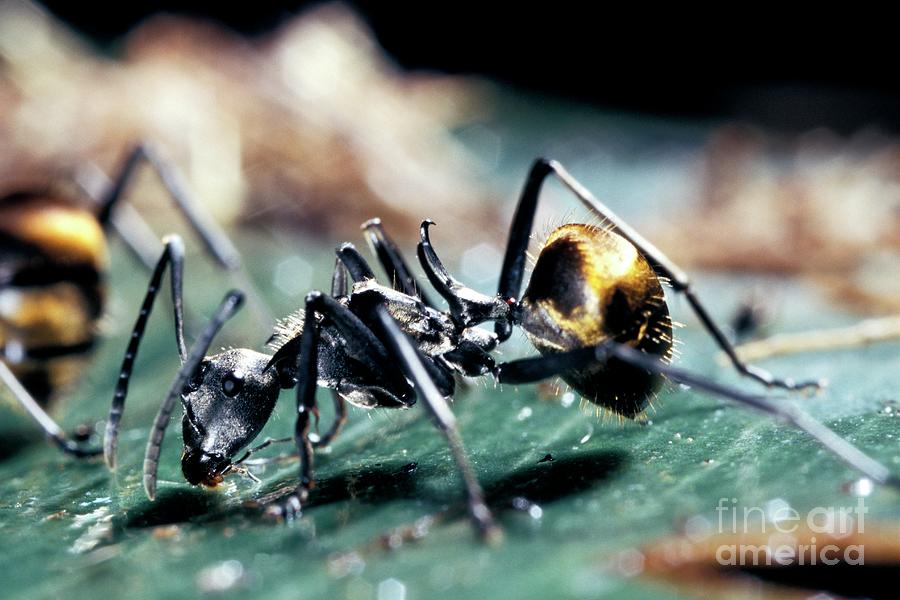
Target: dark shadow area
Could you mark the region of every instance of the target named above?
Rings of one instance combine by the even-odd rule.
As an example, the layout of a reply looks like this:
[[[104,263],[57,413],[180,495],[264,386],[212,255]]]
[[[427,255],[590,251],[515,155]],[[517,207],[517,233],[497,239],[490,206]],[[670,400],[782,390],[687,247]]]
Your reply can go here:
[[[841,562],[834,565],[817,564],[813,565],[765,566],[732,568],[722,571],[728,575],[747,574],[755,576],[767,583],[836,595],[846,598],[897,598],[896,583],[900,574],[900,564],[889,563],[853,565]]]
[[[251,519],[261,518],[265,504],[278,500],[292,491],[296,484],[296,479],[290,478],[268,485],[255,499],[239,505],[225,501],[219,494],[199,487],[188,487],[161,493],[158,499],[131,510],[124,524],[125,528],[145,528],[184,523],[189,521],[208,523],[241,516]],[[355,499],[367,503],[378,503],[400,498],[415,497],[415,481],[416,463],[397,462],[388,464],[378,463],[331,477],[318,480],[304,509]]]
[[[366,503],[374,504],[401,498],[409,498],[415,495],[415,475],[419,465],[415,462],[382,464],[378,463],[319,481],[316,488],[310,496],[307,506],[314,507],[353,499]]]
[[[599,452],[590,454],[546,460],[537,457],[535,464],[485,485],[485,493],[488,503],[497,510],[513,507],[513,499],[526,497],[530,502],[547,503],[581,492],[608,478],[624,464],[624,454],[609,452]],[[296,481],[291,477],[268,485],[254,500],[238,505],[224,502],[220,496],[200,488],[186,488],[163,492],[156,501],[130,510],[124,528],[149,528],[193,521],[212,522],[242,515],[251,519],[260,518],[265,504],[279,499],[294,489]],[[373,504],[418,497],[419,492],[416,481],[417,463],[412,462],[374,463],[374,464],[319,480],[306,505],[305,509],[353,500]]]
[[[147,502],[135,509],[130,510],[128,518],[124,522],[124,528],[151,528],[159,526],[184,523],[202,517],[205,521],[209,516],[227,512],[221,510],[221,500],[217,495],[196,487],[185,487],[181,489],[162,492],[159,498],[152,502]]]
[[[318,479],[305,506],[310,508],[353,499],[374,504],[401,498],[409,498],[415,496],[415,476],[418,466],[416,462],[394,462],[390,463],[376,463],[326,478]],[[257,501],[250,503],[260,506],[292,491],[296,485],[296,479],[290,478],[267,486],[268,490],[259,496]]]
[[[13,458],[28,449],[33,447],[38,443],[46,443],[38,436],[32,433],[11,429],[2,429],[0,432],[0,461],[4,461]]]
[[[522,497],[536,503],[550,503],[568,496],[582,492],[607,479],[625,464],[625,455],[621,453],[601,451],[577,456],[568,456],[556,457],[551,461],[536,459],[535,464],[485,485],[485,493],[488,504],[496,510],[509,507],[514,499]]]

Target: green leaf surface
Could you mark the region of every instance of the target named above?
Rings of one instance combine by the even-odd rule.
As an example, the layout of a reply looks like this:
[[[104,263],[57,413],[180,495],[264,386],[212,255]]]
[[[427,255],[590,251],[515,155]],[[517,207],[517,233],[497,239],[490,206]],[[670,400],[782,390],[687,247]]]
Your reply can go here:
[[[1,596],[8,598],[81,597],[183,598],[205,593],[227,597],[395,599],[531,598],[678,597],[683,591],[611,567],[621,552],[679,531],[688,519],[700,515],[713,528],[720,498],[736,498],[742,506],[762,506],[780,499],[803,514],[816,506],[853,506],[857,500],[842,487],[857,476],[804,435],[760,415],[672,384],[661,391],[645,424],[604,419],[566,393],[552,394],[532,386],[500,388],[489,380],[471,381],[453,403],[472,463],[505,532],[505,542],[494,548],[480,544],[462,513],[462,488],[447,447],[418,406],[409,411],[351,411],[349,425],[330,451],[317,454],[319,484],[300,520],[288,526],[269,524],[249,502],[295,484],[296,463],[272,464],[259,474],[262,484],[232,477],[217,491],[190,487],[180,475],[180,424],[174,419],[161,457],[159,498],[151,503],[143,494],[140,469],[148,426],[178,367],[168,305],[159,304],[138,363],[123,424],[118,472],[110,474],[100,462],[76,463],[35,437],[31,423],[8,408],[2,412],[0,478]],[[786,357],[765,363],[772,372],[797,378],[828,377],[831,386],[814,398],[779,393],[780,401],[798,405],[900,473],[896,418],[885,409],[896,399],[900,345],[888,344],[853,351]],[[67,427],[103,417],[146,277],[116,246],[107,334],[82,382],[63,399],[55,413]],[[306,289],[329,286],[331,248],[292,236],[288,245],[265,234],[239,233],[252,276],[279,315],[298,308]],[[799,280],[699,274],[696,287],[717,318],[726,319],[750,289],[762,289],[778,299],[776,332],[845,324],[855,319]],[[760,389],[715,362],[716,348],[680,300],[670,296],[674,317],[686,325],[678,330],[681,366],[752,391]],[[208,316],[229,284],[199,256],[189,256],[187,295],[194,317]],[[535,122],[529,134],[504,135],[518,150],[504,154],[499,168],[513,198],[532,155],[554,149]],[[434,524],[423,539],[388,552],[371,544],[381,533],[450,508],[450,518]],[[247,310],[227,327],[220,343],[260,349],[268,335]],[[896,491],[877,489],[866,500],[872,521],[897,522],[900,508]],[[628,197],[642,182],[633,172],[615,180],[603,169],[586,183],[606,186],[604,198]],[[293,394],[284,392],[279,409],[260,437],[291,435]],[[274,284],[301,260],[313,275],[279,288]],[[502,350],[504,359],[530,354],[528,344],[518,335]],[[512,508],[515,497],[527,498],[540,508],[530,513]],[[516,112],[509,112],[504,127],[517,131]],[[331,417],[330,405],[322,407],[323,428]],[[435,231],[437,248],[451,232]],[[557,123],[556,139],[565,139],[567,128]],[[673,137],[692,139],[690,131],[677,131]],[[290,450],[275,445],[269,455]]]

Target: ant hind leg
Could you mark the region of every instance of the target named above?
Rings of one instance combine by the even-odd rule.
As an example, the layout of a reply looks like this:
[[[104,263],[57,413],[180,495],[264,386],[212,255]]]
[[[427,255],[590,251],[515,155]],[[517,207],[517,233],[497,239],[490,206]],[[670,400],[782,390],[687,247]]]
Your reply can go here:
[[[797,381],[777,378],[763,369],[746,363],[736,353],[733,346],[709,314],[694,292],[689,277],[661,251],[602,203],[561,165],[555,161],[542,158],[534,162],[519,200],[510,231],[498,288],[498,297],[514,302],[518,300],[524,274],[526,253],[541,187],[548,176],[553,175],[568,189],[592,212],[605,220],[611,230],[622,236],[638,249],[648,260],[658,275],[667,278],[676,292],[682,293],[707,331],[717,344],[728,356],[733,366],[740,374],[769,386],[790,390],[817,389],[823,386],[823,381]],[[499,320],[494,328],[502,342],[511,335],[512,325],[510,320]]]
[[[774,402],[765,396],[749,394],[718,383],[707,378],[669,365],[657,357],[614,342],[606,342],[594,347],[585,347],[566,352],[517,360],[498,365],[495,372],[497,379],[502,383],[532,383],[573,370],[581,370],[596,362],[603,362],[613,357],[639,368],[662,375],[670,380],[690,386],[711,395],[717,396],[770,415],[803,431],[816,440],[834,455],[875,482],[897,486],[900,482],[884,465],[867,455],[827,427],[800,410]]]

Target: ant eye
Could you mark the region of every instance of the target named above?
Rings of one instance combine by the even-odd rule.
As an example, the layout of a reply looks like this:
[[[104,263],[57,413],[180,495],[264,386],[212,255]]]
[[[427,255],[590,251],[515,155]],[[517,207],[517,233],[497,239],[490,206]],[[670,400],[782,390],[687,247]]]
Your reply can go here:
[[[222,384],[222,390],[226,396],[233,397],[237,395],[242,391],[244,383],[244,373],[240,370],[236,370],[227,374],[224,378]]]

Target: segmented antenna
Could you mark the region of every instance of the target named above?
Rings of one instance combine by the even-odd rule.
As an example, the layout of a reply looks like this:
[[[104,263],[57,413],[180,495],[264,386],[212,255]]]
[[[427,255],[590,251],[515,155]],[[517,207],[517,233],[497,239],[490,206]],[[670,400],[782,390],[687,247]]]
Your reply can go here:
[[[141,340],[159,290],[161,281],[167,266],[171,264],[171,285],[174,310],[176,341],[181,362],[185,361],[187,353],[184,338],[184,313],[182,292],[184,253],[184,243],[178,235],[164,237],[164,250],[152,274],[145,297],[133,329],[120,371],[106,425],[103,451],[106,463],[110,469],[115,469],[119,426],[122,417],[130,379]]]
[[[226,321],[232,317],[242,304],[244,297],[241,291],[233,290],[227,293],[210,321],[194,343],[186,359],[179,370],[155,418],[145,450],[143,484],[148,498],[153,501],[156,495],[158,461],[165,432],[177,399],[181,397],[186,384],[193,375],[204,358],[214,338]]]

